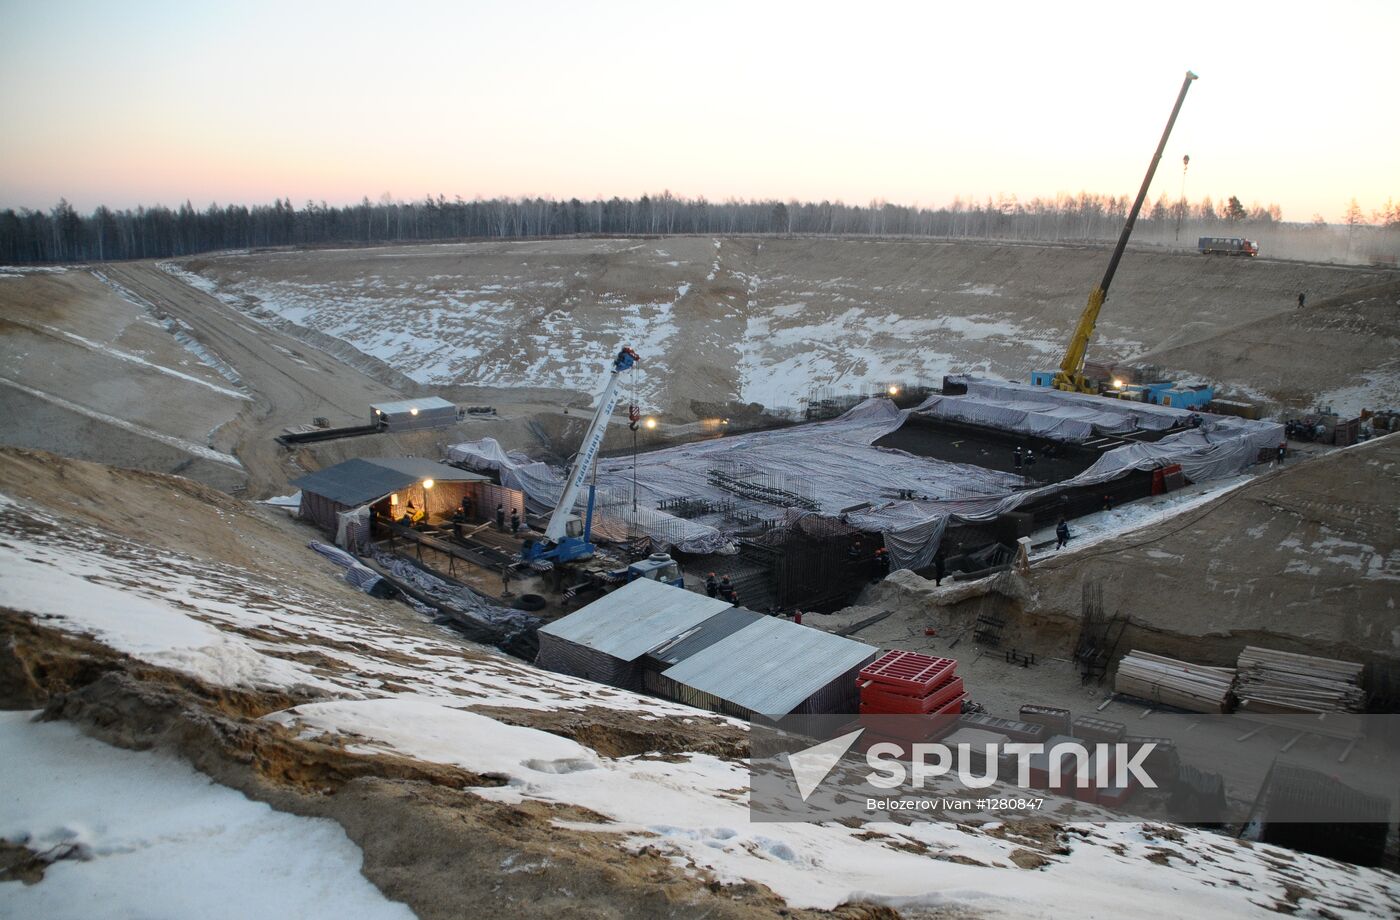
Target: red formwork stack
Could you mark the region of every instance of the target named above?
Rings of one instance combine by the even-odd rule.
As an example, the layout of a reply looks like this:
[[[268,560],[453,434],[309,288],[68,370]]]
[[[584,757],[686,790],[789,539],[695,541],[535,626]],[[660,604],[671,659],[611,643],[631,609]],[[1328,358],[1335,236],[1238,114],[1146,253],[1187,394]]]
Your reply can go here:
[[[911,652],[895,650],[888,652],[860,671],[857,680],[860,691],[860,714],[936,715],[958,715],[966,696],[961,678],[956,675],[956,659],[936,658]]]

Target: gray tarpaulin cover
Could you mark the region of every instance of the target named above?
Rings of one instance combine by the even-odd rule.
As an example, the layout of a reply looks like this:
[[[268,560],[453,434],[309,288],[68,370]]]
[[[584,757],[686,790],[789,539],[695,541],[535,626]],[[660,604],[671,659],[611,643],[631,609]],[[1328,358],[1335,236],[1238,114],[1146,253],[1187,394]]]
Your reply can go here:
[[[346,581],[366,593],[373,594],[379,583],[383,581],[382,576],[362,564],[352,555],[336,547],[313,540],[307,546],[336,564],[346,569],[344,576]]]
[[[593,533],[600,539],[618,542],[628,540],[635,531],[650,536],[660,549],[674,548],[684,552],[707,554],[725,550],[729,540],[714,527],[678,518],[655,509],[655,505],[639,502],[635,514],[630,503],[630,484],[604,483],[600,475],[600,498],[592,525]],[[448,448],[448,458],[476,470],[499,471],[502,485],[524,492],[529,510],[538,514],[547,513],[556,505],[563,490],[563,477],[548,465],[514,454],[507,454],[492,437],[477,441],[461,443]],[[585,512],[587,497],[585,492],[575,509],[580,515]],[[628,496],[626,501],[614,500],[621,495]]]
[[[1018,475],[876,447],[873,442],[900,427],[912,412],[972,422],[1004,430],[1077,442],[1103,432],[1125,432],[1136,428],[1161,431],[1182,423],[1192,413],[1182,410],[976,378],[959,378],[969,389],[965,396],[932,396],[916,409],[900,410],[889,399],[869,399],[836,420],[697,442],[640,454],[636,461],[637,503],[645,517],[663,500],[696,499],[727,507],[680,522],[696,529],[674,545],[684,551],[709,552],[740,530],[735,511],[774,521],[784,518],[783,500],[799,499],[809,510],[833,516],[860,504],[869,506],[844,515],[852,526],[883,534],[894,568],[921,568],[931,563],[949,520],[986,521],[1039,496],[1069,487],[1095,485],[1134,471],[1180,462],[1188,479],[1200,481],[1234,475],[1256,461],[1260,448],[1274,447],[1284,439],[1281,424],[1205,415],[1201,428],[1169,435],[1154,443],[1136,443],[1107,451],[1092,467],[1068,481],[1034,490]],[[522,463],[503,453],[493,439],[454,446],[450,457],[484,469],[500,469],[503,482],[547,508],[558,495],[560,476],[543,463]],[[615,457],[599,461],[598,480],[602,492],[631,497],[633,458]],[[680,519],[656,511],[662,532]],[[784,497],[771,504],[760,497],[774,492]],[[919,496],[912,500],[897,498],[903,490]]]

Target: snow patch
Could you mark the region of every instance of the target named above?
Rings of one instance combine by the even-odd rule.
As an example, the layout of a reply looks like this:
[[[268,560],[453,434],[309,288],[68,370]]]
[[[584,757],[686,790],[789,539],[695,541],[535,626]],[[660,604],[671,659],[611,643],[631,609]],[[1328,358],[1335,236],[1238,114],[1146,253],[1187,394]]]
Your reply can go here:
[[[11,917],[87,920],[95,916],[224,918],[281,917],[411,920],[413,913],[403,904],[389,901],[360,873],[362,853],[334,820],[287,815],[214,783],[179,760],[159,753],[122,750],[85,737],[70,723],[35,723],[31,712],[0,713],[0,838],[38,852],[72,851],[71,857],[50,863],[38,884],[0,883],[0,914]]]

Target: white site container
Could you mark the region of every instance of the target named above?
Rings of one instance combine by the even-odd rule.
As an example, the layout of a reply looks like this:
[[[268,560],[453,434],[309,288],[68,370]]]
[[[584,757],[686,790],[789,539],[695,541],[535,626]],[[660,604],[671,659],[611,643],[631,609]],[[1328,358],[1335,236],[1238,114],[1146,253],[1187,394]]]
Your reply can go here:
[[[454,404],[439,397],[424,397],[371,405],[371,424],[383,424],[387,431],[395,431],[447,427],[455,424],[458,419],[458,409]]]

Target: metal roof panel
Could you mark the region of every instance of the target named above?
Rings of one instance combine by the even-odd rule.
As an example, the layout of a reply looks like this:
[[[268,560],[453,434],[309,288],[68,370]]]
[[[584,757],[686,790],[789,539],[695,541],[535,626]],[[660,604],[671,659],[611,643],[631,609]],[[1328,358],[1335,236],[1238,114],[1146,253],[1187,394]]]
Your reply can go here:
[[[356,506],[377,500],[426,478],[447,482],[456,481],[486,481],[488,477],[419,458],[354,458],[293,480],[291,484],[309,493],[321,496],[342,505]]]
[[[875,647],[776,617],[763,617],[700,651],[662,673],[666,677],[759,714],[778,716],[787,714],[828,683],[879,654]]]
[[[592,649],[625,661],[632,661],[731,607],[728,602],[647,579],[637,579],[573,613],[540,628],[540,632]]]
[[[456,411],[456,405],[440,397],[432,396],[371,404],[371,410],[375,410],[387,415],[406,413],[415,408],[421,411],[449,409]]]
[[[674,665],[684,660],[758,620],[763,618],[762,614],[740,607],[732,607],[717,614],[673,639],[648,652],[651,656],[668,665]]]

